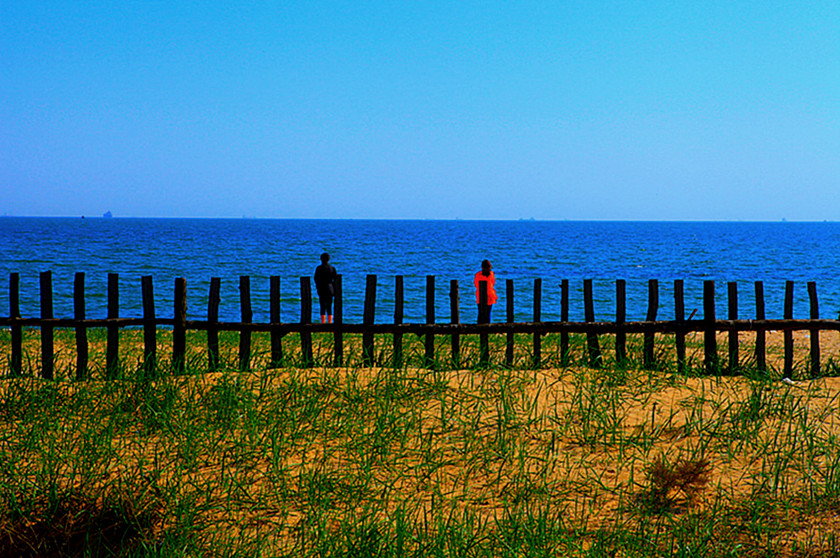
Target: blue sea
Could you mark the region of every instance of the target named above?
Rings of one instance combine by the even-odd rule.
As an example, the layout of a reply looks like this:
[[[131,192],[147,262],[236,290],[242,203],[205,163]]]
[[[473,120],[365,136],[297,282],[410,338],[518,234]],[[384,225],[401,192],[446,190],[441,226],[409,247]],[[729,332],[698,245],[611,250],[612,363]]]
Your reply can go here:
[[[627,281],[627,320],[644,320],[647,310],[648,279],[660,280],[659,320],[674,317],[673,280],[684,279],[687,314],[696,308],[701,318],[703,280],[716,280],[718,318],[727,316],[726,283],[738,282],[740,318],[754,318],[754,281],[764,281],[767,318],[782,318],[785,280],[795,281],[795,318],[810,316],[806,282],[816,281],[822,318],[837,318],[840,307],[840,223],[493,221],[459,221],[52,218],[0,217],[0,316],[9,316],[9,273],[18,272],[21,278],[21,312],[24,317],[39,317],[39,272],[53,271],[55,317],[73,317],[72,291],[75,272],[86,273],[87,317],[106,317],[107,273],[120,274],[120,316],[141,317],[140,277],[150,274],[154,280],[157,316],[171,318],[175,277],[187,280],[189,319],[206,319],[210,277],[222,278],[221,320],[239,321],[239,276],[250,275],[254,321],[268,322],[269,276],[281,276],[282,321],[300,321],[300,276],[311,276],[325,250],[343,278],[345,322],[361,322],[366,274],[378,275],[376,321],[393,321],[395,275],[405,276],[405,322],[425,322],[425,276],[436,276],[437,322],[449,321],[449,280],[459,280],[462,321],[475,321],[473,277],[485,257],[493,263],[501,303],[505,298],[506,279],[513,279],[517,321],[532,321],[534,279],[542,278],[542,320],[560,319],[560,281],[570,280],[570,319],[583,321],[583,280],[593,279],[596,319],[607,321],[615,318],[615,279]],[[494,310],[494,321],[503,319],[504,303]]]

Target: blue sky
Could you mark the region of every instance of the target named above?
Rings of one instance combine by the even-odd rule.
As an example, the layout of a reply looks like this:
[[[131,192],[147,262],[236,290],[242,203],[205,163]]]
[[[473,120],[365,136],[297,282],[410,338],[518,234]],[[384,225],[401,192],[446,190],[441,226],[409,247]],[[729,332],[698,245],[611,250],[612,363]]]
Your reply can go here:
[[[712,1],[556,1],[286,2],[58,1],[20,1],[0,4],[0,215],[100,215],[108,209],[117,216],[188,217],[479,219],[840,220],[840,2]]]

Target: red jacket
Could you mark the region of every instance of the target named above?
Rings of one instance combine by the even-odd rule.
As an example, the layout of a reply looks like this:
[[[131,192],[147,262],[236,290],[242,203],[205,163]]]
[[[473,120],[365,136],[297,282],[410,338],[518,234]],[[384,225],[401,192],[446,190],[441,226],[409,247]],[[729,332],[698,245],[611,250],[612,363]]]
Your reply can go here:
[[[492,305],[497,302],[497,295],[494,287],[495,283],[495,275],[493,271],[490,271],[490,275],[486,276],[480,271],[475,274],[474,282],[476,289],[476,300],[478,304],[480,304],[479,295],[479,283],[483,281],[487,283],[487,304]]]

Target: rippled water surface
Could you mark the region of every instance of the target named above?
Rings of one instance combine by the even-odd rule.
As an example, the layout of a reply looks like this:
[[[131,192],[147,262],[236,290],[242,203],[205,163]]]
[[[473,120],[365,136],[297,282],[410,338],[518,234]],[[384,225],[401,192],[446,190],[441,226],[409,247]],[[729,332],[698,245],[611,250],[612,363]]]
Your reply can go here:
[[[542,320],[559,320],[561,279],[571,281],[571,320],[582,320],[584,278],[593,278],[597,320],[615,319],[615,279],[626,279],[628,320],[643,319],[647,310],[648,279],[660,280],[660,319],[673,318],[673,280],[684,279],[687,311],[697,308],[701,317],[703,280],[716,280],[719,317],[726,315],[726,282],[738,282],[740,317],[753,317],[754,281],[764,281],[768,318],[781,318],[785,280],[795,281],[795,317],[808,318],[807,281],[817,282],[821,317],[836,318],[840,309],[840,283],[836,267],[840,250],[840,223],[813,223],[400,221],[6,218],[0,219],[0,315],[9,315],[9,273],[21,275],[21,311],[24,316],[39,316],[39,272],[52,270],[56,317],[71,317],[74,273],[86,272],[87,317],[105,317],[107,273],[119,273],[121,316],[141,317],[140,277],[153,275],[158,316],[171,316],[175,277],[187,279],[189,318],[205,319],[210,277],[222,278],[222,320],[239,320],[239,276],[250,275],[254,321],[268,321],[269,276],[281,276],[283,321],[300,320],[300,275],[311,276],[322,251],[328,251],[344,282],[346,322],[361,322],[366,274],[378,275],[377,321],[392,321],[394,276],[404,275],[407,322],[425,321],[425,276],[436,275],[437,321],[449,320],[449,280],[459,280],[461,316],[465,322],[476,319],[472,278],[483,258],[493,261],[501,303],[504,299],[507,279],[513,279],[517,321],[531,321],[534,278],[542,278]],[[502,303],[494,313],[495,321],[503,317]]]

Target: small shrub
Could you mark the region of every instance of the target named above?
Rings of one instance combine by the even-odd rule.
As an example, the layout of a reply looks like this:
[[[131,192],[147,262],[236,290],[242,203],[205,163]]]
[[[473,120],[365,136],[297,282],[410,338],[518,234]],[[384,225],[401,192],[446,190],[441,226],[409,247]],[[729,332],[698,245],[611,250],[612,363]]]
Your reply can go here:
[[[687,506],[692,504],[697,496],[708,484],[711,470],[710,463],[705,459],[690,459],[678,458],[672,463],[663,455],[651,464],[647,466],[645,471],[648,483],[648,487],[638,495],[639,502],[645,511],[653,513],[661,513],[674,511],[682,505]]]

